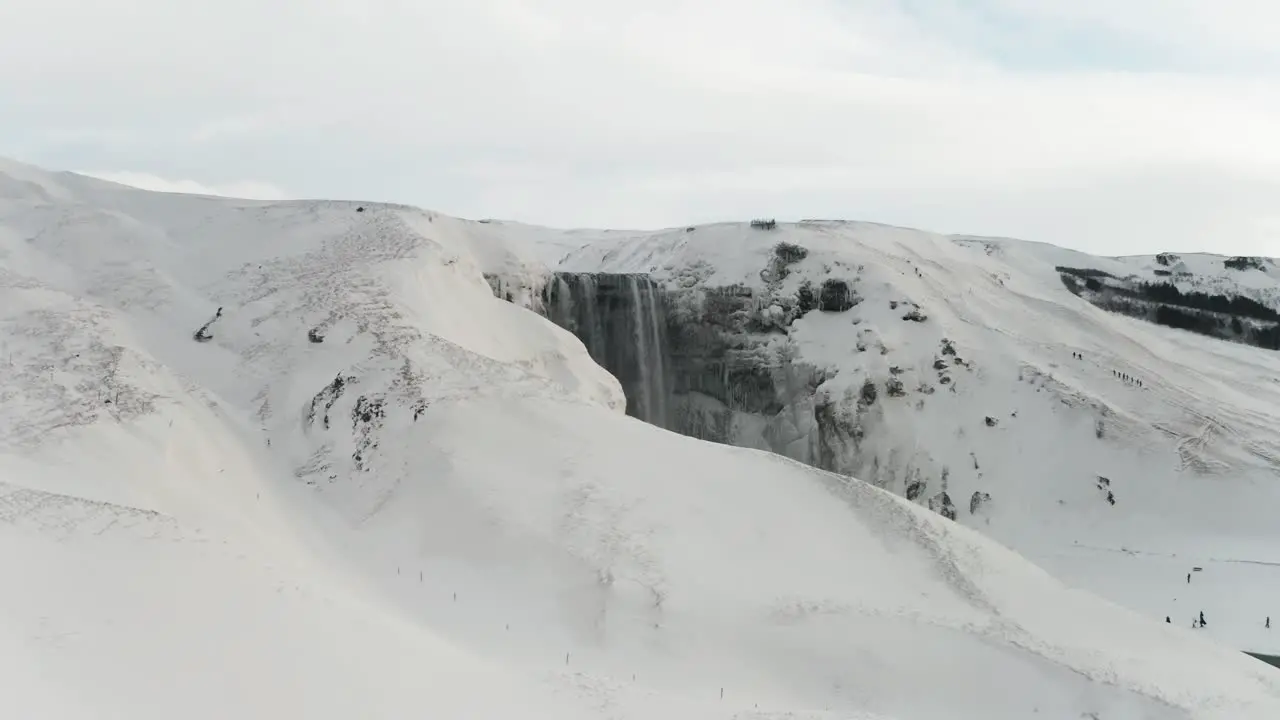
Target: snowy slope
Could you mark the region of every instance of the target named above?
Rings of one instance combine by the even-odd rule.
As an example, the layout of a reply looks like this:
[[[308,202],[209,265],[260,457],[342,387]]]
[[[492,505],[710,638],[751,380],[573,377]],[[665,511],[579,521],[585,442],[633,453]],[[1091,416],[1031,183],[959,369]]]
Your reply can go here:
[[[760,306],[795,294],[801,284],[846,279],[861,301],[847,312],[811,312],[794,321],[780,341],[791,355],[828,371],[817,395],[836,400],[865,434],[856,457],[847,459],[852,474],[903,495],[914,481],[924,481],[921,504],[945,489],[958,507],[958,520],[1000,540],[1068,580],[1156,618],[1188,626],[1201,610],[1210,622],[1204,632],[1238,647],[1263,652],[1280,650],[1280,638],[1263,627],[1266,616],[1280,616],[1280,531],[1274,520],[1279,498],[1280,355],[1104,312],[1066,290],[1055,266],[1097,269],[1122,277],[1174,281],[1182,288],[1245,295],[1276,308],[1280,279],[1271,260],[1242,271],[1224,267],[1221,255],[1103,258],[1042,244],[991,238],[951,237],[866,223],[814,221],[759,231],[739,222],[587,244],[557,266],[565,271],[648,272],[675,292],[740,285],[753,288]],[[770,286],[768,272],[780,241],[808,250],[780,283]],[[854,407],[857,388],[870,379],[880,386],[882,401],[869,410]],[[883,398],[888,379],[896,377],[906,391],[903,398]],[[922,323],[903,320],[914,307],[926,318]],[[968,510],[973,494],[984,494],[975,513]]]
[[[1280,711],[1280,674],[1190,628],[1166,626],[1064,585],[993,541],[884,491],[766,453],[695,441],[625,417],[620,388],[566,331],[493,294],[481,271],[535,280],[554,232],[456,220],[407,207],[322,201],[267,203],[150,193],[5,162],[0,167],[0,436],[0,568],[13,581],[0,598],[0,671],[16,682],[5,703],[22,717],[899,718],[1272,718]],[[649,242],[641,233],[587,235],[592,244]],[[940,238],[938,252],[968,253]]]

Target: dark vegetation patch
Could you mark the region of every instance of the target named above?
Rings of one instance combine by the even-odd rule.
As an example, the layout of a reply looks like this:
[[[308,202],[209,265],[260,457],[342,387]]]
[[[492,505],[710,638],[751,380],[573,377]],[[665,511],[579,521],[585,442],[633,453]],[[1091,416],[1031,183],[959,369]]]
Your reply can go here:
[[[1257,301],[1247,297],[1205,293],[1198,291],[1182,292],[1174,285],[1167,283],[1140,283],[1138,290],[1142,297],[1155,302],[1230,315],[1272,321],[1280,321],[1280,313],[1273,309]]]
[[[1250,297],[1191,290],[1185,292],[1172,283],[1163,281],[1145,282],[1133,277],[1122,279],[1101,270],[1057,266],[1061,280],[1068,290],[1100,308],[1174,328],[1280,351],[1280,312]]]
[[[842,312],[850,309],[857,304],[857,299],[846,281],[838,279],[825,279],[821,285],[818,300],[818,309],[827,312]]]
[[[774,248],[775,256],[788,265],[799,262],[807,257],[808,253],[807,249],[801,246],[785,242],[779,242]]]
[[[1105,271],[1097,269],[1077,268],[1062,266],[1056,266],[1055,270],[1062,274],[1067,274],[1082,278],[1098,277],[1115,278],[1115,276]]]
[[[878,392],[875,384],[869,377],[864,383],[861,389],[860,395],[860,399],[863,405],[870,406],[874,404],[877,398]]]
[[[797,291],[797,307],[798,311],[801,316],[817,307],[818,301],[813,289],[812,282],[805,280]]]
[[[804,247],[784,242],[778,242],[773,249],[773,254],[763,274],[766,282],[776,283],[780,282],[790,274],[790,266],[800,262],[808,256],[808,250]]]

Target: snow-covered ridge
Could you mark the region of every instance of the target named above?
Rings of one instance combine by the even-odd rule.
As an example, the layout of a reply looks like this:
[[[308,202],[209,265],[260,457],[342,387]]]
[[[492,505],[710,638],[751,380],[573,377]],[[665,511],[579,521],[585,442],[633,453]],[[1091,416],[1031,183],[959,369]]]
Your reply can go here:
[[[700,442],[625,417],[620,383],[591,362],[581,341],[519,305],[539,300],[553,261],[577,240],[616,245],[617,267],[646,271],[662,282],[762,282],[753,268],[686,263],[643,269],[629,243],[695,250],[688,232],[567,235],[495,222],[468,222],[402,206],[324,201],[264,203],[150,193],[5,163],[0,169],[0,356],[0,563],[14,586],[0,598],[0,670],[18,681],[5,703],[23,717],[280,717],[831,718],[1031,717],[1272,718],[1280,711],[1280,684],[1270,668],[1185,627],[1169,627],[1062,584],[988,538],[874,487],[767,453]],[[851,316],[814,310],[790,326],[841,342]],[[796,273],[823,268],[822,249],[812,246]],[[852,289],[871,307],[864,283],[881,270],[868,263]],[[914,336],[884,331],[879,342],[906,344]],[[948,328],[955,346],[968,354],[965,336]],[[831,251],[832,269],[857,268]],[[939,238],[940,253],[968,252]],[[993,491],[992,509],[1011,502]]]

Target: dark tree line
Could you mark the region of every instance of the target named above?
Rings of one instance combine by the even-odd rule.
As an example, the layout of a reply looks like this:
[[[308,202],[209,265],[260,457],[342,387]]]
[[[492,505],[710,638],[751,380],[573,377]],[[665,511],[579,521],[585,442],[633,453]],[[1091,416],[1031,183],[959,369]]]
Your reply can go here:
[[[1174,285],[1167,283],[1142,283],[1139,290],[1148,299],[1156,302],[1214,312],[1228,315],[1274,321],[1280,321],[1280,313],[1248,297],[1205,293],[1200,291],[1182,292]]]
[[[1263,327],[1250,328],[1248,339],[1249,343],[1256,346],[1274,350],[1280,350],[1280,324]]]
[[[1098,277],[1103,277],[1114,278],[1115,276],[1103,270],[1083,268],[1076,268],[1064,266],[1056,266],[1055,268],[1059,273],[1063,273],[1083,278]]]
[[[1076,268],[1058,267],[1062,282],[1073,294],[1082,295],[1080,279],[1084,280],[1083,286],[1094,294],[1088,297],[1092,304],[1101,308],[1175,328],[1224,339],[1235,340],[1266,349],[1280,350],[1280,312],[1247,297],[1192,291],[1184,292],[1172,284],[1163,282],[1146,283],[1134,280],[1121,284],[1105,284],[1098,279],[1104,277],[1120,280],[1104,271]],[[1251,320],[1260,322],[1242,322],[1242,318]]]
[[[1121,297],[1099,298],[1095,304],[1107,310],[1154,322],[1166,326],[1228,340],[1235,340],[1265,349],[1280,350],[1280,324],[1272,323],[1261,325],[1244,324],[1239,317],[1227,317],[1209,312],[1166,305],[1151,305]]]
[[[1127,286],[1105,285],[1096,278],[1103,277],[1117,279],[1114,275],[1101,270],[1057,266],[1056,270],[1063,275],[1064,284],[1075,291],[1072,283],[1067,282],[1067,275],[1085,279],[1085,287],[1093,292],[1108,291],[1132,297],[1139,297],[1153,302],[1236,316],[1272,321],[1280,321],[1280,313],[1264,304],[1247,297],[1192,291],[1184,292],[1169,282],[1138,282]]]
[[[1212,317],[1193,312],[1189,312],[1166,305],[1156,306],[1154,321],[1158,324],[1208,335],[1217,334],[1217,325]]]

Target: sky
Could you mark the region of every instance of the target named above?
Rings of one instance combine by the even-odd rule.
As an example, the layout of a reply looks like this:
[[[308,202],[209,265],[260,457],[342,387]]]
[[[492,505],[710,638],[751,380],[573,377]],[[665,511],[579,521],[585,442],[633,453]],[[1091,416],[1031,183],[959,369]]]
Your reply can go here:
[[[151,189],[269,198],[325,197],[407,203],[462,217],[510,219],[563,227],[650,228],[757,217],[860,219],[958,233],[1021,237],[1104,254],[1186,251],[1280,255],[1280,42],[1280,3],[1268,0],[409,0],[7,0],[0,4],[0,155],[57,170],[73,170]]]

